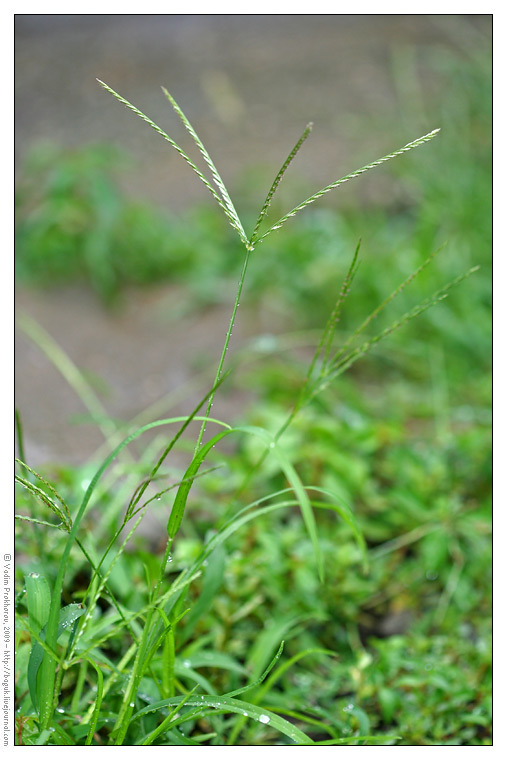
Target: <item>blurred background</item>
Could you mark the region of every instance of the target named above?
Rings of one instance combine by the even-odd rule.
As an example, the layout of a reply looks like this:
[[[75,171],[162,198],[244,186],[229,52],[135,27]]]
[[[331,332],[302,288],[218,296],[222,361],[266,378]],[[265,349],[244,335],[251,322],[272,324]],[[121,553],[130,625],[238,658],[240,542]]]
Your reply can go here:
[[[439,246],[446,247],[393,317],[469,267],[480,263],[482,271],[452,295],[448,305],[433,311],[399,337],[410,358],[410,370],[424,385],[430,376],[481,393],[489,362],[491,79],[491,16],[445,15],[46,15],[16,16],[16,304],[19,315],[31,317],[85,374],[111,416],[126,421],[173,392],[186,410],[192,378],[197,396],[212,376],[240,270],[241,247],[203,185],[165,141],[99,86],[98,77],[153,119],[195,158],[195,147],[159,87],[164,85],[180,104],[212,155],[248,232],[275,175],[309,120],[315,127],[278,191],[271,220],[330,182],[440,126],[443,130],[433,142],[332,192],[270,239],[253,259],[232,348],[246,347],[252,336],[276,333],[318,329],[324,324],[357,241],[362,238],[362,267],[343,324],[347,330]],[[86,460],[102,440],[79,398],[56,367],[40,334],[28,336],[24,325],[16,346],[17,405],[24,421],[26,456],[34,464],[56,459],[78,464]],[[253,391],[243,377],[222,398],[224,416],[242,412]],[[461,414],[470,415],[470,398],[464,397]]]

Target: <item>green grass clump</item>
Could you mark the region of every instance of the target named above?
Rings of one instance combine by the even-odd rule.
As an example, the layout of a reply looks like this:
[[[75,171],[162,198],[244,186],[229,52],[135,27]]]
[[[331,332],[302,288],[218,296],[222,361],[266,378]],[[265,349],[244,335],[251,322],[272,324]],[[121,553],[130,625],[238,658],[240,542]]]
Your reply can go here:
[[[454,273],[447,285],[400,310],[395,318],[379,324],[388,309],[426,272],[435,254],[428,253],[395,287],[394,283],[345,336],[337,329],[358,276],[359,243],[353,247],[326,324],[305,373],[294,366],[294,386],[282,405],[276,402],[276,374],[265,378],[266,403],[239,425],[212,418],[213,398],[229,380],[225,361],[250,263],[267,254],[267,238],[329,191],[435,138],[437,129],[337,180],[269,223],[268,211],[281,180],[309,134],[307,126],[274,181],[248,235],[216,167],[192,126],[169,93],[163,91],[194,141],[211,180],[162,129],[104,83],[100,84],[170,143],[203,182],[239,239],[244,256],[228,329],[212,382],[190,414],[151,421],[134,429],[116,429],[111,420],[102,426],[109,453],[84,471],[56,472],[54,478],[36,473],[24,460],[22,428],[19,420],[18,501],[20,567],[17,606],[18,694],[18,742],[41,745],[291,745],[390,744],[417,737],[418,743],[437,743],[450,735],[479,744],[487,738],[487,695],[477,694],[477,683],[455,672],[459,659],[436,639],[428,655],[424,645],[435,626],[444,630],[464,610],[475,616],[468,636],[485,638],[484,624],[474,619],[481,604],[478,583],[484,583],[487,507],[474,502],[477,492],[488,489],[482,468],[474,468],[478,483],[459,475],[469,472],[466,443],[449,441],[450,423],[442,404],[438,430],[448,461],[440,461],[404,428],[409,404],[383,426],[367,423],[366,410],[337,396],[336,381],[381,342],[442,303],[477,267]],[[467,719],[454,726],[445,710],[434,727],[421,719],[416,726],[396,715],[406,690],[440,689],[448,681],[455,705],[468,709]],[[418,616],[422,616],[405,644],[426,657],[445,659],[447,673],[439,683],[420,669],[410,675],[397,638],[389,648],[373,642],[373,655],[364,644],[397,616]],[[39,329],[26,325],[58,361],[94,415],[97,401],[73,367]],[[135,532],[148,510],[160,520],[160,546],[135,544]],[[186,453],[188,465],[180,471],[166,469],[174,452]],[[488,651],[482,646],[476,667],[488,669]],[[131,444],[149,440],[139,458]],[[407,702],[414,711],[421,710],[417,697]],[[232,455],[227,456],[225,443],[237,442]]]

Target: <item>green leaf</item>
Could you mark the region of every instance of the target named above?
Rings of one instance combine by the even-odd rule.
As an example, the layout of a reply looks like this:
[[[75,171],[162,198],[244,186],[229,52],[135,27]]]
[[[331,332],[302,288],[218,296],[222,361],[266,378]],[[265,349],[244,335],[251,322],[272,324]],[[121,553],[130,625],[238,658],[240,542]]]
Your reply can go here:
[[[187,617],[185,625],[179,635],[180,646],[187,641],[200,618],[204,615],[214,602],[215,596],[222,584],[224,576],[226,555],[223,547],[218,547],[209,557],[204,576],[201,592],[198,598]]]
[[[319,577],[322,582],[324,581],[324,570],[323,559],[320,547],[314,514],[309,498],[301,481],[294,468],[282,450],[280,446],[274,439],[272,435],[262,428],[250,426],[243,426],[236,429],[258,436],[261,438],[277,461],[290,484],[297,498],[306,528],[313,546]]]
[[[38,684],[38,677],[40,666],[44,657],[44,650],[40,643],[36,641],[33,645],[28,664],[27,673],[27,678],[29,689],[31,699],[35,709],[38,710],[38,706],[40,702],[40,696]],[[65,607],[60,610],[56,640],[80,617],[84,614],[86,608],[82,605],[73,603]],[[46,630],[46,624],[40,632],[40,638],[45,642]],[[46,612],[49,613],[49,605]],[[45,657],[50,657],[47,653]]]
[[[97,690],[94,708],[90,723],[85,745],[91,745],[96,729],[103,697],[103,675],[101,670],[95,662],[91,659],[87,658],[88,662],[93,666],[97,674]]]
[[[181,525],[189,493],[194,479],[202,463],[211,449],[223,438],[232,433],[240,432],[259,437],[277,460],[280,467],[290,484],[298,501],[306,528],[313,546],[319,576],[322,582],[324,578],[324,568],[312,506],[301,481],[294,468],[273,437],[269,432],[262,428],[254,426],[239,426],[221,432],[216,435],[206,444],[199,449],[186,471],[182,482],[176,496],[167,525],[167,530],[170,540],[174,539]]]
[[[186,700],[186,705],[202,708],[209,708],[213,714],[228,713],[235,713],[247,717],[264,725],[268,725],[288,737],[296,744],[314,744],[305,733],[281,717],[263,708],[229,697],[219,697],[211,695],[198,695]],[[151,704],[133,715],[132,722],[148,714],[180,703],[181,697],[176,697]],[[178,720],[179,723],[185,722],[191,716],[185,715]]]
[[[51,599],[51,593],[47,579],[42,575],[36,572],[33,572],[25,576],[26,600],[30,625],[38,634],[46,624],[48,618]]]

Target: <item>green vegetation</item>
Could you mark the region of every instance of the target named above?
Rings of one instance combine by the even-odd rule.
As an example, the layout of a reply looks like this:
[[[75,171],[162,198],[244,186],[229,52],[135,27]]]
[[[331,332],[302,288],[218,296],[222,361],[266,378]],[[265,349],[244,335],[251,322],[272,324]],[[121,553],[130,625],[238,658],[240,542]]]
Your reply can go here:
[[[17,281],[42,283],[77,279],[90,284],[110,304],[128,285],[145,285],[166,277],[184,283],[198,304],[217,297],[231,271],[247,298],[266,309],[274,300],[298,333],[264,336],[247,348],[251,362],[224,363],[233,318],[216,374],[200,405],[186,417],[149,422],[142,428],[104,426],[108,457],[73,469],[54,465],[38,475],[24,462],[22,420],[18,421],[17,731],[19,744],[264,745],[318,744],[487,745],[491,743],[490,195],[491,191],[489,62],[479,53],[458,60],[438,57],[439,74],[461,85],[457,95],[442,106],[439,136],[374,171],[391,173],[394,203],[363,207],[353,198],[337,212],[305,200],[295,220],[276,207],[278,176],[260,214],[243,225],[207,153],[175,102],[166,94],[192,135],[215,184],[199,174],[231,224],[212,209],[193,211],[191,225],[124,200],[111,177],[112,155],[107,148],[35,156],[18,188]],[[257,390],[258,399],[237,423],[210,421],[212,399],[235,384]],[[160,546],[136,537],[134,530],[147,509],[160,521]],[[409,65],[397,67],[400,91],[415,93]],[[187,454],[188,468],[172,467],[171,451]],[[315,350],[309,368],[291,347]],[[283,175],[302,145],[305,132],[283,167]]]

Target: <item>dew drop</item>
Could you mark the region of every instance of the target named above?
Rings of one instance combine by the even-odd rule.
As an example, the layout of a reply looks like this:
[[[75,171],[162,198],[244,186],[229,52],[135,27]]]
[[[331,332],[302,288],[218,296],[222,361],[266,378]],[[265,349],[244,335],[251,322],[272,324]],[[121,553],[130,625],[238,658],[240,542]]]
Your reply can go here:
[[[273,449],[274,447],[275,449],[275,443],[273,442],[272,441],[269,445],[269,447]]]
[[[191,662],[188,660],[184,660],[183,662],[183,666],[186,668],[190,668],[191,666]]]
[[[259,722],[265,724],[269,723],[270,719],[268,715],[262,714],[259,718]]]
[[[135,707],[135,702],[132,702],[128,705],[131,707]]]
[[[40,576],[40,574],[36,572],[33,572],[29,574],[29,577],[34,578],[39,578]]]

